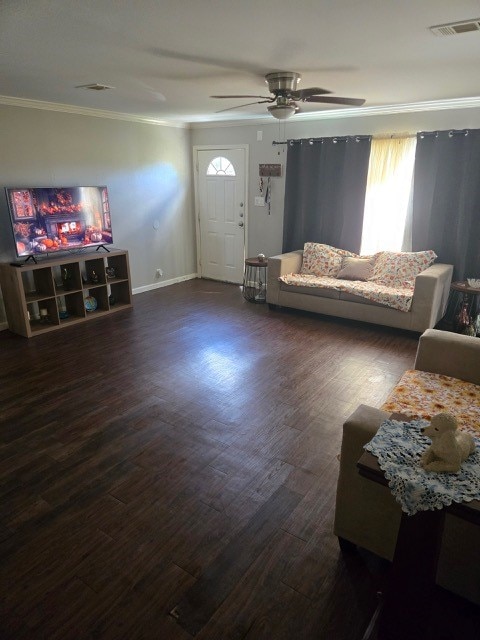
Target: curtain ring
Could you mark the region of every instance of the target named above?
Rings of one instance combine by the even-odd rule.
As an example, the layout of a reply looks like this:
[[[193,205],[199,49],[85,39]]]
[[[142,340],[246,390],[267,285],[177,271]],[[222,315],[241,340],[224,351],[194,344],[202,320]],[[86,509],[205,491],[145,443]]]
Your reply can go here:
[[[338,141],[336,137],[334,137],[333,140],[333,144],[336,144]]]
[[[467,130],[469,129],[465,130],[464,135],[465,137],[469,135],[469,130]]]
[[[448,134],[449,138],[452,138],[454,134],[453,131],[454,130],[450,130]]]
[[[309,145],[313,145],[314,143],[313,138],[310,138],[309,141]]]

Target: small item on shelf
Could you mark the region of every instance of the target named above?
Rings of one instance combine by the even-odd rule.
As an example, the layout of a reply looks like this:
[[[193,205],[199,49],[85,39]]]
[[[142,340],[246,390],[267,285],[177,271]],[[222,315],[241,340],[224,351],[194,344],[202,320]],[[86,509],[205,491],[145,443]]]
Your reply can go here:
[[[66,307],[65,302],[66,301],[61,301],[59,304],[59,318],[61,319],[65,319],[69,317],[69,314]]]
[[[99,277],[95,270],[92,270],[90,273],[90,282],[94,284],[97,284],[99,281]]]
[[[263,253],[259,253],[257,256],[257,257],[259,261],[260,262],[264,262],[265,260],[265,255]]]
[[[83,272],[81,276],[83,284],[88,284],[89,280],[88,281],[88,276],[84,273]]]
[[[105,271],[108,279],[112,279],[116,277],[116,271],[114,267],[106,267]]]
[[[461,333],[464,335],[475,337],[477,332],[476,325],[473,321],[463,329]]]
[[[112,294],[108,297],[110,306],[112,306],[116,303],[116,299],[114,295]]]
[[[468,278],[467,281],[468,284],[471,288],[480,289],[480,279]]]
[[[91,312],[96,310],[97,308],[97,301],[95,297],[91,296],[87,296],[85,299],[85,307],[86,311]]]
[[[469,313],[469,308],[468,301],[464,301],[454,321],[455,323],[455,331],[458,333],[463,333],[471,323],[471,319]]]
[[[40,308],[40,321],[42,324],[46,324],[50,323],[50,319],[48,313],[48,309],[44,308]]]
[[[73,276],[71,270],[66,267],[62,268],[62,283],[65,290],[69,290],[72,288],[73,282]]]

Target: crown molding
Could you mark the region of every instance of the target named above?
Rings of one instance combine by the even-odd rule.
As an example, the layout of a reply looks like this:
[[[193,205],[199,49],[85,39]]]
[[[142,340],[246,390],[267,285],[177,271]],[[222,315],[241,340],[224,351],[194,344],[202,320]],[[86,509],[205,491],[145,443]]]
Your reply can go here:
[[[302,113],[296,114],[291,118],[282,122],[290,123],[304,121],[336,119],[375,116],[408,113],[461,109],[480,108],[480,96],[473,97],[420,102],[366,107],[359,107],[323,110],[318,112]],[[278,125],[278,121],[268,115],[263,117],[253,116],[246,116],[239,120],[229,121],[221,120],[202,122],[190,122],[190,127],[194,129],[201,128],[224,127],[240,126],[260,124],[269,124]]]
[[[0,105],[14,106],[111,119],[169,127],[185,129],[194,129],[228,127],[263,124],[278,125],[278,121],[267,113],[263,116],[253,115],[245,115],[234,120],[223,118],[212,120],[187,120],[183,121],[158,119],[149,117],[64,104],[13,97],[0,95]],[[476,108],[480,108],[480,96],[472,97],[410,103],[362,107],[328,109],[314,112],[295,114],[290,120],[280,122],[290,122],[313,121],[387,115],[407,113]]]
[[[141,123],[150,124],[160,126],[181,128],[184,129],[190,128],[187,122],[172,121],[141,116],[105,110],[84,107],[80,107],[72,105],[20,98],[0,95],[0,105],[14,106],[18,107],[29,108],[80,115]]]

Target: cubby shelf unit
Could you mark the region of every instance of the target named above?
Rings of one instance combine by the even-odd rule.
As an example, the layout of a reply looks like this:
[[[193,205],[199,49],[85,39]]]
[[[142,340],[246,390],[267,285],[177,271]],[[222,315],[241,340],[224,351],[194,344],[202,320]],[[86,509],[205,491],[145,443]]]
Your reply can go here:
[[[56,330],[66,326],[91,320],[132,306],[132,299],[128,252],[123,250],[111,250],[108,254],[88,253],[73,255],[69,254],[57,259],[44,259],[37,263],[27,262],[17,266],[6,263],[0,263],[0,281],[9,328],[12,332],[29,338],[36,335]],[[89,296],[95,298],[96,310],[86,310],[86,300]]]

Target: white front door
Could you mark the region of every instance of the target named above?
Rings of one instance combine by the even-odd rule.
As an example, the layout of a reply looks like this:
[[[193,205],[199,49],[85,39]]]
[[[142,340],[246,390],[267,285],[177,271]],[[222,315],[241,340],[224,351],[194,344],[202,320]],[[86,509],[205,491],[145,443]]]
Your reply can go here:
[[[246,150],[241,148],[224,149],[197,150],[197,171],[196,175],[198,200],[199,248],[199,260],[200,276],[225,282],[242,283],[243,277],[245,250],[246,212],[245,164]]]

